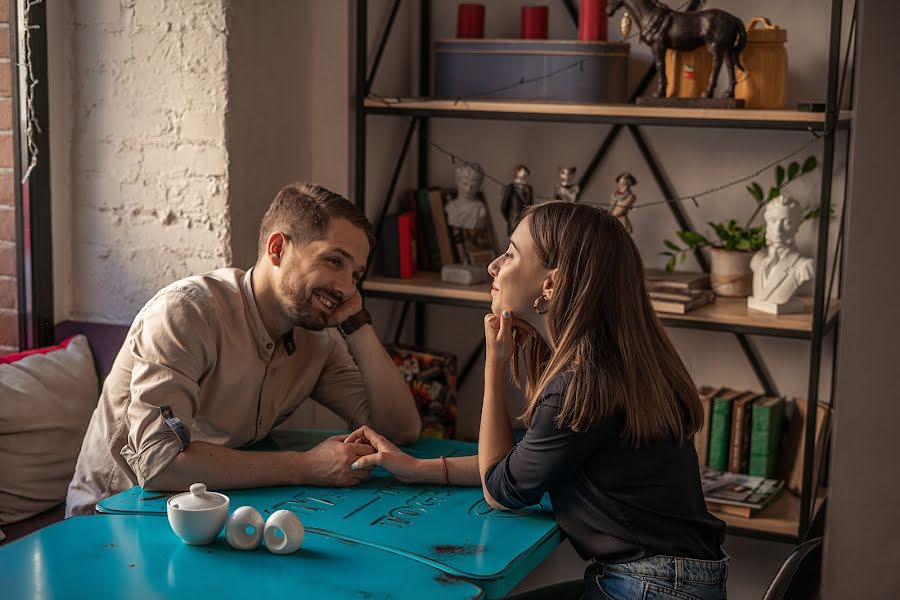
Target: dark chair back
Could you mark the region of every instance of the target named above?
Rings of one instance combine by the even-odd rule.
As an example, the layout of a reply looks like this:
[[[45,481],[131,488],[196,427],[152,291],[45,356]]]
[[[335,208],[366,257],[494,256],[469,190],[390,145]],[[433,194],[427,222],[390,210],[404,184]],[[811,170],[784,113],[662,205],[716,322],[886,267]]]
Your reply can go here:
[[[823,538],[819,537],[808,541],[796,547],[792,553],[786,559],[773,579],[764,595],[762,600],[818,600],[821,582],[822,546]]]
[[[77,334],[83,334],[87,336],[94,358],[101,387],[104,380],[109,373],[117,355],[125,340],[130,326],[123,325],[83,322],[75,321],[64,321],[55,325],[55,336],[57,342]]]

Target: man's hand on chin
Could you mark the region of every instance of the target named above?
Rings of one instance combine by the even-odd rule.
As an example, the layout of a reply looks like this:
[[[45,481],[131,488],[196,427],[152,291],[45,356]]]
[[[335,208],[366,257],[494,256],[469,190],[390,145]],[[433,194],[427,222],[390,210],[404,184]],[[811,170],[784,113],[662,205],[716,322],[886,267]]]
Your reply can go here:
[[[357,288],[351,297],[335,308],[330,317],[326,322],[326,326],[331,327],[335,327],[339,324],[360,311],[363,307],[363,301],[360,293]]]

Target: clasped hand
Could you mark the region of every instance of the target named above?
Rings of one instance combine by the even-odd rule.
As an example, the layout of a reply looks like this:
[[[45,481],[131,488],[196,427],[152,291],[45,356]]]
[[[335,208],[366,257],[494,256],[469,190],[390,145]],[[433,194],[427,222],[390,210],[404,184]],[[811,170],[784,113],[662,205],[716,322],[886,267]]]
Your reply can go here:
[[[313,448],[303,454],[309,483],[311,485],[341,487],[354,486],[369,478],[371,469],[355,469],[351,466],[362,457],[373,454],[376,450],[373,446],[364,440],[355,440],[348,442],[349,435],[336,435],[328,438]]]

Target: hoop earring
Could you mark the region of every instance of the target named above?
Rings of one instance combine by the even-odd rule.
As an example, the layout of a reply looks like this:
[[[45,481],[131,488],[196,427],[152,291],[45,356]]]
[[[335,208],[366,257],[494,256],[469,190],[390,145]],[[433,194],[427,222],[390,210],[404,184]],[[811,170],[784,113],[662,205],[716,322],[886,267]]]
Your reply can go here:
[[[535,299],[533,306],[534,311],[538,314],[546,314],[549,309],[549,299],[543,294]],[[540,306],[542,300],[544,302],[543,307]]]

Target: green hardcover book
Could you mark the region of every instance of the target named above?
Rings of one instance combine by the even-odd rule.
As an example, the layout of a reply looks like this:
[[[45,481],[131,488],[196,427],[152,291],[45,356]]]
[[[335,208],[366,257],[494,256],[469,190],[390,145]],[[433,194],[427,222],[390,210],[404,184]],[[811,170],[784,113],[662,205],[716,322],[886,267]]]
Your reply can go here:
[[[442,265],[440,248],[438,244],[434,220],[432,216],[431,207],[429,196],[429,190],[425,189],[419,189],[416,194],[418,211],[421,230],[425,241],[427,261],[430,270],[440,272]]]
[[[774,477],[780,451],[780,442],[782,435],[785,403],[783,398],[775,397],[767,397],[754,404],[752,411],[752,418],[749,475],[770,478]]]
[[[733,401],[744,394],[744,392],[724,388],[713,398],[711,413],[708,465],[711,470],[724,471],[728,468]]]

